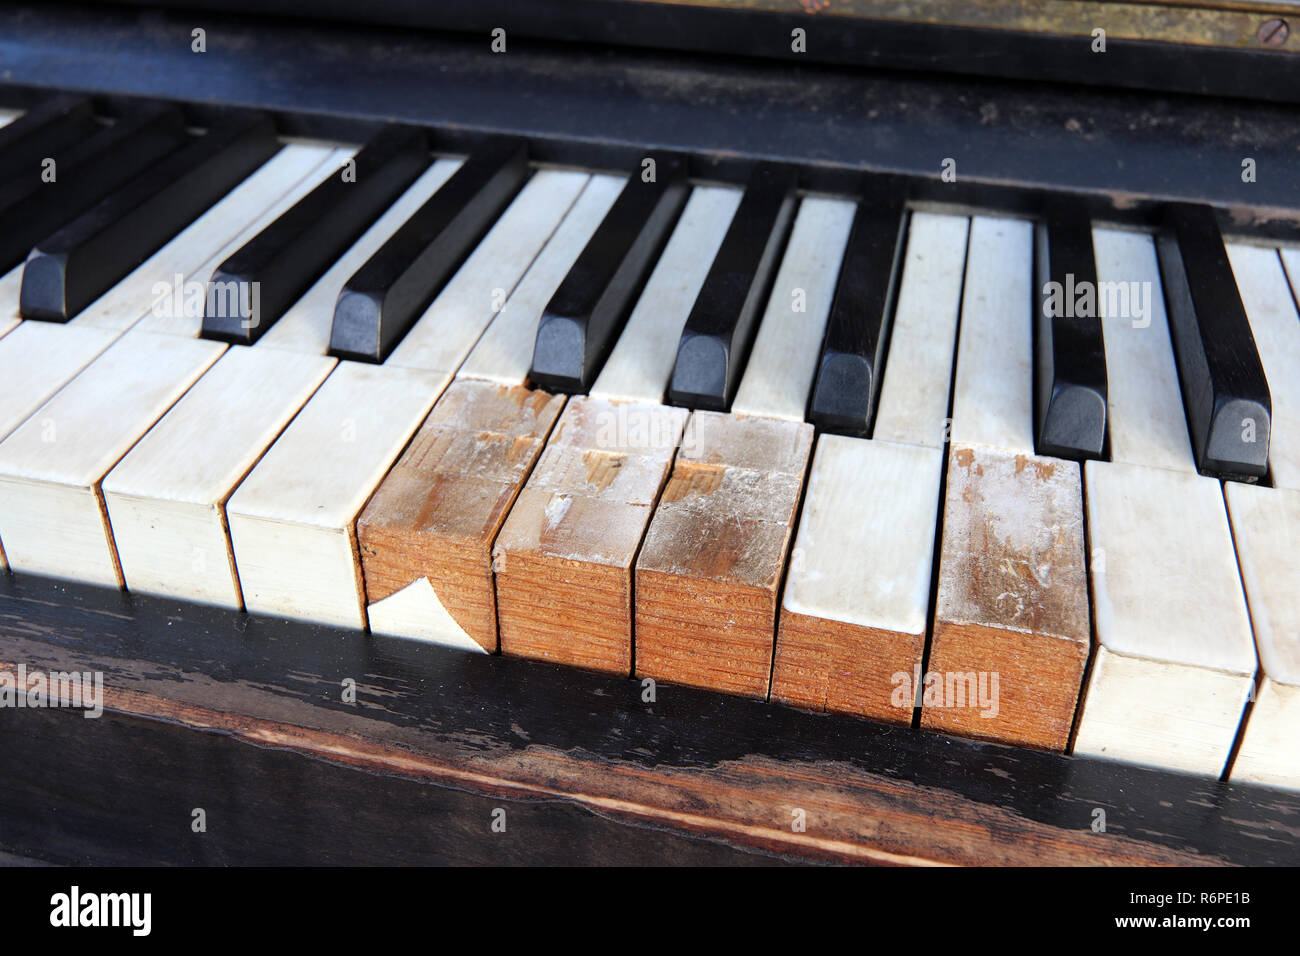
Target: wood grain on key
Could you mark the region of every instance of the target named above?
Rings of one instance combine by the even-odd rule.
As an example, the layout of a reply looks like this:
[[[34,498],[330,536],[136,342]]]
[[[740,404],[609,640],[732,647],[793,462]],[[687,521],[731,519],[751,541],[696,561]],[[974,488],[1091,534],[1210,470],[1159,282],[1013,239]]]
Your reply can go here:
[[[813,438],[813,427],[805,423],[695,411],[688,424],[682,447],[636,563],[636,675],[757,697],[765,696],[769,688],[780,582]]]
[[[924,653],[936,515],[943,458],[943,450],[825,434],[819,439],[783,597],[773,673],[772,698],[809,709],[860,714],[889,722],[911,724],[914,696],[900,687],[910,687]]]
[[[537,658],[626,675],[632,667],[633,563],[686,421],[686,411],[665,406],[579,398],[570,402],[541,458],[500,533],[494,551],[501,650],[507,654]]]
[[[1059,751],[1067,745],[1088,654],[1090,638],[1080,475],[1075,463],[986,447],[955,445],[950,450],[934,631],[922,704],[921,726],[934,730]]]
[[[972,221],[962,307],[936,603],[928,672],[920,694],[922,726],[946,732],[1059,751],[1067,746],[1089,648],[1089,625],[1080,467],[1075,463],[1033,454],[1031,224],[975,217]]]
[[[413,635],[493,652],[497,649],[497,611],[492,572],[492,545],[564,404],[563,397],[521,387],[507,387],[483,381],[459,379],[449,387],[358,519],[357,530],[371,631]]]

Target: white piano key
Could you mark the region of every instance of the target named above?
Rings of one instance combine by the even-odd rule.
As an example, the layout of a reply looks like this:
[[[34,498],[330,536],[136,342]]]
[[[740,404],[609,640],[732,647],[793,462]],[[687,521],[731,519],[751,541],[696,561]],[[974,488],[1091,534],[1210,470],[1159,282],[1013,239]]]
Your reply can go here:
[[[1224,486],[1240,566],[1250,609],[1261,670],[1254,706],[1246,722],[1240,746],[1231,771],[1231,780],[1300,789],[1300,684],[1300,552],[1295,545],[1300,539],[1300,491],[1227,482]]]
[[[819,438],[785,593],[784,606],[795,613],[907,634],[924,635],[943,454],[939,449],[826,434]]]
[[[889,706],[894,684],[877,678],[882,671],[909,673],[922,659],[928,615],[943,449],[824,434],[818,440],[783,595],[772,688],[773,697],[817,710],[848,711],[895,722],[911,722],[912,700],[902,710]]]
[[[942,448],[946,441],[949,395],[970,223],[966,217],[914,212],[911,217],[902,275],[872,438]]]
[[[1271,441],[1269,449],[1269,471],[1273,486],[1279,488],[1300,489],[1300,320],[1280,257],[1274,249],[1228,243],[1226,248],[1267,381],[1271,398]]]
[[[545,307],[618,196],[625,183],[624,176],[569,174],[583,180],[580,195],[512,293],[502,309],[493,319],[457,373],[459,377],[483,379],[510,386],[524,384],[528,377],[538,324]]]
[[[542,170],[535,174],[439,295],[388,357],[385,365],[440,372],[449,381],[575,202],[584,184],[583,176],[559,170]]]
[[[1220,775],[1233,744],[1256,667],[1254,644],[1219,482],[1188,473],[1121,463],[1087,462],[1085,492],[1091,548],[1090,579],[1098,643],[1075,738],[1075,752],[1204,774]]]
[[[254,347],[289,350],[303,353],[322,355],[328,351],[335,306],[343,286],[421,206],[446,183],[462,164],[459,160],[443,159],[433,163],[291,307],[257,341]],[[252,239],[255,231],[249,233],[246,239]]]
[[[226,529],[225,502],[251,468],[335,366],[334,358],[237,346],[230,348],[104,479],[102,489],[123,576],[129,590],[236,608],[243,606]]]
[[[991,446],[1018,453],[1033,454],[1032,403],[1032,258],[1033,224],[1022,220],[974,217],[971,223],[960,328],[953,405],[952,442]]]
[[[250,611],[356,628],[365,627],[364,597],[356,551],[355,518],[430,409],[445,383],[445,373],[344,361],[334,371],[231,497],[227,506],[230,534],[245,605]]]
[[[16,570],[113,586],[122,583],[100,495],[100,483],[108,471],[226,348],[218,343],[135,333],[115,343],[0,444],[0,533],[10,565]]]
[[[1098,228],[1092,231],[1099,287],[1098,302],[1103,325],[1108,385],[1108,426],[1112,460],[1193,473],[1195,469],[1166,313],[1153,237],[1135,232]],[[1109,283],[1115,288],[1117,309],[1111,309],[1111,296],[1103,292]],[[1118,290],[1127,290],[1128,311],[1123,308],[1124,298]]]
[[[612,401],[626,401],[661,404],[676,357],[681,332],[743,195],[743,190],[731,187],[703,186],[694,189],[619,338],[592,387],[591,397]]]
[[[852,201],[808,197],[802,201],[738,390],[732,405],[733,413],[803,421],[842,258],[857,207]]]
[[[203,267],[227,248],[238,248],[238,238],[246,232],[250,221],[268,221],[311,188],[336,154],[332,148],[320,145],[287,145],[140,266],[70,321],[69,326],[92,326],[120,331],[135,327],[143,331],[197,336],[201,326],[203,295],[197,284],[186,296],[186,283],[205,284],[211,273]]]
[[[10,123],[23,114],[23,110],[5,109],[0,109],[0,128]]]

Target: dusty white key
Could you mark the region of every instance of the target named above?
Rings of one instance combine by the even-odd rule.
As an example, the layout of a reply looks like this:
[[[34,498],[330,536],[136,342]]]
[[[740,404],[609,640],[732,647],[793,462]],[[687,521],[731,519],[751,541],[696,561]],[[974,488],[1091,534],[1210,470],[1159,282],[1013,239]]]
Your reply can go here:
[[[1257,658],[1219,482],[1195,474],[1121,463],[1088,462],[1085,471],[1087,512],[1092,550],[1091,585],[1098,642],[1076,739],[1075,752],[1205,774],[1222,774],[1251,688]]]
[[[186,389],[212,364],[226,347],[218,343],[135,333],[115,343],[0,444],[0,533],[10,565],[16,570],[112,586],[122,584],[100,494],[100,483],[107,472]]]
[[[355,517],[430,409],[444,384],[444,373],[342,361],[227,502],[230,533],[245,605],[253,612],[358,628],[365,626],[363,589],[355,549]]]
[[[1089,623],[1080,470],[1076,463],[1034,455],[1032,424],[1032,226],[1029,222],[976,217],[971,221],[959,328],[951,432],[933,630],[926,679],[937,678],[941,690],[951,686],[952,675],[974,674],[987,699],[941,693],[934,700],[922,699],[921,726],[944,732],[1057,751],[1066,749],[1089,649]],[[915,691],[915,678],[899,685]],[[886,360],[886,383],[893,355]]]
[[[1300,789],[1300,655],[1300,552],[1295,545],[1300,539],[1300,491],[1225,482],[1225,488],[1238,559],[1249,605],[1261,670],[1255,698],[1230,775],[1232,780]]]
[[[803,421],[810,389],[843,256],[856,209],[856,202],[810,197],[802,201],[756,337],[731,409],[735,413]]]
[[[439,371],[449,381],[576,201],[586,180],[583,174],[557,170],[543,170],[536,173],[386,361],[385,365]]]
[[[228,250],[238,249],[239,237],[247,233],[251,225],[270,221],[314,186],[338,154],[333,148],[322,145],[287,145],[135,270],[71,320],[69,325],[107,328],[121,331],[138,326],[143,331],[197,336],[201,326],[204,288],[211,271],[203,271],[207,263]]]
[[[1031,288],[1033,225],[1027,221],[978,217],[972,218],[956,370],[952,438],[954,443],[987,445],[1025,454],[1034,453],[1032,425],[1032,319]]]
[[[953,357],[962,290],[970,220],[965,217],[916,212],[911,215],[901,281],[872,439],[942,448],[946,440],[946,427]]]
[[[1098,280],[1104,289],[1109,282],[1117,291],[1117,295],[1098,294],[1106,352],[1111,460],[1194,473],[1180,387],[1165,309],[1154,240],[1144,233],[1098,228],[1092,232]],[[1112,299],[1122,307],[1112,310]]]
[[[226,529],[225,500],[334,367],[334,358],[238,346],[230,348],[108,475],[101,485],[123,576],[129,590],[237,608],[243,606]]]
[[[671,374],[683,328],[742,197],[743,191],[732,187],[704,186],[694,189],[671,236],[615,346],[592,387],[591,397],[612,401],[627,401],[661,404]]]
[[[323,355],[328,351],[334,309],[343,286],[421,206],[446,183],[462,164],[459,160],[442,159],[432,164],[292,306],[257,341],[255,347],[270,349],[285,349],[304,353]]]
[[[822,435],[814,456],[784,590],[772,686],[773,697],[798,706],[854,713],[909,724],[913,713],[910,697],[896,707],[894,673],[912,674],[924,651],[942,470],[944,430],[969,223],[966,218],[917,213],[912,219],[887,370],[882,387],[876,433],[884,420],[890,440]]]
[[[596,175],[586,181],[578,198],[473,349],[458,372],[458,377],[483,379],[510,386],[524,384],[528,377],[538,324],[545,307],[626,183],[623,176]]]
[[[1271,440],[1269,450],[1269,472],[1274,488],[1300,489],[1300,320],[1281,260],[1273,249],[1228,243],[1227,251],[1268,384],[1271,401]]]

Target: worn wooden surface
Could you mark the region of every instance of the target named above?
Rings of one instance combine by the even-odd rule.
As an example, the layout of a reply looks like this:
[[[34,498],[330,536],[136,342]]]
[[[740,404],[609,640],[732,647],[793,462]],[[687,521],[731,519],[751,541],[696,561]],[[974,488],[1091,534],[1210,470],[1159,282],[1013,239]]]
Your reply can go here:
[[[796,705],[861,715],[911,725],[914,695],[901,686],[904,678],[910,687],[925,650],[943,452],[939,449],[824,434],[818,441],[783,592],[772,679],[772,698]]]
[[[521,387],[508,388],[481,381],[458,380],[449,387],[359,517],[357,533],[372,631],[455,641],[456,634],[442,635],[444,629],[453,628],[490,652],[498,649],[496,604],[492,570],[492,544],[564,404],[563,397]],[[437,603],[452,620],[445,623],[438,614],[407,614],[386,621],[382,603],[422,579],[427,579]]]
[[[1080,474],[1076,463],[955,444],[950,451],[934,629],[928,671],[947,682],[948,675],[984,674],[990,696],[997,678],[997,707],[974,706],[945,697],[941,705],[922,706],[922,727],[1059,751],[1067,745],[1089,650],[1090,633]]]
[[[493,547],[502,653],[628,675],[632,665],[632,566],[688,415],[684,410],[640,403],[621,404],[593,398],[571,400]]]
[[[658,687],[656,701],[645,702],[640,682],[496,656],[470,655],[431,645],[25,577],[0,580],[0,668],[93,669],[104,674],[108,711],[150,720],[88,719],[66,712],[7,711],[1,723],[0,851],[92,862],[411,862],[439,860],[580,861],[627,859],[626,848],[637,844],[645,862],[722,860],[726,850],[835,862],[1067,864],[1300,863],[1300,795],[1097,761],[1008,748],[683,688]],[[188,816],[196,804],[211,807],[206,844],[191,839]],[[487,814],[506,807],[511,845],[489,832]],[[356,681],[356,704],[342,700],[342,681]],[[795,809],[805,810],[806,830],[791,827]],[[1093,832],[1097,809],[1105,810],[1105,832]],[[184,827],[166,826],[171,812],[184,812]]]
[[[695,411],[688,423],[682,445],[636,564],[636,675],[764,698],[769,690],[779,589],[813,437],[813,428],[805,423]]]

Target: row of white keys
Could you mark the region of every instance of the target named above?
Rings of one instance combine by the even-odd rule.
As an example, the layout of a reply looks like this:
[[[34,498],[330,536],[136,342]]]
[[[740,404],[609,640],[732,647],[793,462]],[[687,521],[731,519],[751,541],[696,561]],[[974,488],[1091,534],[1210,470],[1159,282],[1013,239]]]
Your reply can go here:
[[[230,535],[245,606],[254,612],[358,628],[365,626],[364,585],[356,549],[355,523],[357,515],[482,333],[565,216],[589,178],[587,173],[548,171],[537,172],[382,366],[342,361],[229,499],[227,508]]]
[[[543,310],[618,196],[626,181],[620,176],[599,174],[591,176],[570,210],[474,346],[428,420],[438,421],[438,408],[448,402],[472,415],[478,397],[495,385],[508,388],[526,385],[538,326]],[[427,576],[367,606],[368,625],[373,633],[416,638],[481,653],[484,649],[460,625],[446,609]],[[419,438],[410,447],[418,448]]]
[[[345,281],[452,175],[459,164],[448,159],[434,162],[254,346],[232,346],[206,375],[170,410],[103,481],[103,492],[127,589],[238,608],[242,602],[226,525],[225,502],[252,467],[332,371],[337,361],[327,354],[333,306]],[[201,329],[201,315],[165,315],[145,319],[141,329],[194,337]],[[268,223],[260,222],[208,263],[207,274]]]
[[[99,510],[101,466],[111,467],[191,382],[189,365],[180,360],[149,367],[156,353],[169,347],[155,342],[120,341],[111,359],[104,352],[157,306],[161,291],[208,262],[221,244],[238,240],[250,219],[276,214],[310,184],[313,175],[329,158],[332,150],[317,146],[289,146],[277,154],[155,254],[66,325],[27,321],[0,341],[0,439],[9,436],[0,448],[0,471],[18,480],[16,494],[0,506],[0,539],[9,538],[7,554],[16,569],[101,582],[118,581],[119,571],[114,550],[105,537],[105,521],[86,514],[64,528],[48,511],[26,509],[22,495],[30,493],[49,503],[71,495]],[[125,375],[118,387],[153,399],[103,403],[102,397],[112,373]],[[208,356],[209,346],[189,349],[190,355]],[[94,370],[102,358],[115,373]],[[169,384],[162,378],[170,373],[177,378]],[[86,530],[98,526],[98,537]]]
[[[1261,672],[1256,684],[1256,693],[1230,774],[1233,780],[1300,789],[1300,649],[1300,557],[1296,545],[1300,538],[1300,322],[1282,261],[1291,259],[1293,281],[1300,278],[1300,259],[1295,252],[1229,244],[1228,253],[1268,382],[1271,396],[1270,488],[1226,481],[1224,489],[1255,636]]]
[[[1220,484],[1196,473],[1183,418],[1153,239],[1142,234],[1096,228],[1094,238],[1099,283],[1137,283],[1129,288],[1145,291],[1146,314],[1130,306],[1130,315],[1102,315],[1106,348],[1113,462],[1089,461],[1084,470],[1091,549],[1091,586],[1098,644],[1077,725],[1074,752],[1217,776],[1224,771],[1251,687],[1257,659]]]
[[[865,701],[889,699],[891,684],[873,695],[866,662],[887,656],[878,639],[884,634],[897,634],[914,647],[918,664],[925,637],[949,391],[969,225],[967,217],[914,213],[909,224],[906,252],[876,421],[871,439],[824,435],[818,439],[784,591],[772,691],[774,697],[806,708],[878,713]],[[850,205],[840,229],[827,234],[828,249],[842,249],[853,217]],[[893,719],[911,721],[911,699]],[[828,308],[834,280],[832,276],[820,307]],[[911,663],[892,662],[911,675]]]

